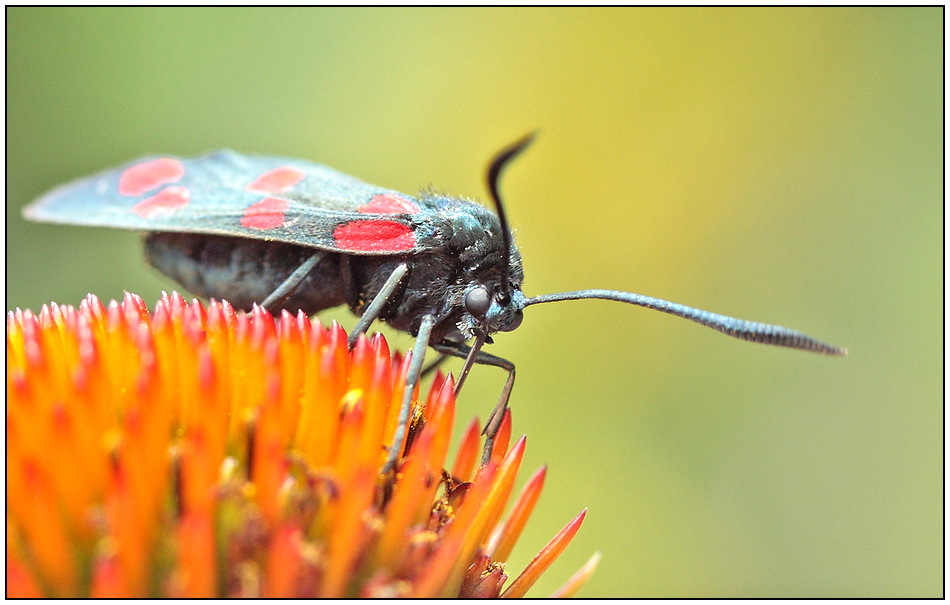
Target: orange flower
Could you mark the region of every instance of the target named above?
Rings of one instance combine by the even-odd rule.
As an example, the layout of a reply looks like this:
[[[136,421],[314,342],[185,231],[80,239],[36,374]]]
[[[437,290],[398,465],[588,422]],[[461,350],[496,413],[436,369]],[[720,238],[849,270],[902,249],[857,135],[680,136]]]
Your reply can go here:
[[[415,397],[412,420],[393,472],[380,474],[396,424],[409,359],[390,352],[384,337],[361,338],[350,352],[344,330],[335,323],[329,328],[286,312],[276,321],[263,308],[237,314],[227,302],[187,303],[177,294],[165,295],[151,315],[140,298],[130,294],[106,307],[91,294],[78,307],[45,305],[38,315],[18,310],[7,315],[7,596],[103,597],[522,596],[567,545],[583,520],[586,510],[569,523],[507,587],[505,563],[538,498],[546,474],[543,466],[527,483],[505,519],[504,514],[524,452],[524,436],[509,449],[511,418],[507,412],[488,465],[478,468],[479,436],[478,420],[469,423],[449,474],[446,460],[455,414],[453,378],[437,375],[424,402]],[[592,573],[599,553],[555,595],[572,596]]]

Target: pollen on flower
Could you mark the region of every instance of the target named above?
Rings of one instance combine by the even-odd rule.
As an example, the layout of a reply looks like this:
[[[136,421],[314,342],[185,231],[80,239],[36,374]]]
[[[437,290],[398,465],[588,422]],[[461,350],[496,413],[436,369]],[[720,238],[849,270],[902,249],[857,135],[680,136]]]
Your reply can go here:
[[[412,422],[401,443],[392,443],[411,356],[391,353],[383,336],[360,337],[351,351],[343,328],[284,312],[276,320],[263,307],[239,314],[227,302],[189,303],[175,293],[163,296],[151,313],[141,298],[130,294],[105,306],[91,294],[77,308],[51,304],[34,313],[17,309],[7,317],[7,597],[445,597],[522,596],[570,542],[584,518],[581,512],[511,581],[505,564],[540,495],[546,471],[543,467],[528,481],[505,516],[526,446],[523,436],[511,447],[511,415],[505,414],[487,465],[480,467],[479,421],[469,422],[451,465],[447,459],[455,418],[454,379],[437,373],[425,398],[414,392]],[[598,554],[555,594],[573,596],[594,570]],[[391,447],[400,452],[396,467],[382,472]]]

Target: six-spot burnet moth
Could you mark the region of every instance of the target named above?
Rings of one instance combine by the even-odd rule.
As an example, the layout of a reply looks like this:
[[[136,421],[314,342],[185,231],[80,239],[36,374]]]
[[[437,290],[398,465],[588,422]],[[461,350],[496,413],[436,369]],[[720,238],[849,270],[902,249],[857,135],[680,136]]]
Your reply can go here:
[[[455,390],[460,390],[473,363],[495,365],[509,372],[502,394],[485,427],[487,456],[503,416],[515,378],[515,364],[480,350],[494,332],[514,330],[520,325],[524,308],[538,303],[595,298],[630,303],[683,317],[740,339],[837,355],[847,351],[786,328],[741,320],[638,294],[606,290],[589,290],[527,297],[522,293],[523,271],[520,253],[514,244],[497,188],[500,171],[534,139],[530,134],[499,152],[489,165],[487,179],[496,212],[469,201],[428,192],[415,197],[367,184],[321,165],[297,159],[249,156],[221,150],[192,160],[171,157],[149,158],[56,188],[24,209],[24,217],[37,221],[144,230],[148,262],[198,296],[228,299],[238,309],[249,309],[257,302],[273,312],[283,308],[313,313],[346,303],[361,318],[350,336],[350,344],[378,318],[416,337],[399,423],[392,443],[401,443],[407,425],[413,389],[423,373],[425,348],[465,359]],[[383,470],[391,469],[398,454],[393,447]]]

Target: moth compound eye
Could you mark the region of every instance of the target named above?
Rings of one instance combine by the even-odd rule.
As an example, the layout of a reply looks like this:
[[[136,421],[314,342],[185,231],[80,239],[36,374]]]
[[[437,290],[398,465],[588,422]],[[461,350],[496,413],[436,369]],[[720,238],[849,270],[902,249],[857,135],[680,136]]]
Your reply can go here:
[[[516,329],[521,325],[523,318],[523,311],[519,310],[513,314],[511,322],[508,327],[503,330],[505,331],[512,331]]]
[[[480,285],[473,288],[466,294],[464,303],[467,311],[473,316],[477,318],[484,318],[488,311],[491,304],[491,298],[486,287]]]

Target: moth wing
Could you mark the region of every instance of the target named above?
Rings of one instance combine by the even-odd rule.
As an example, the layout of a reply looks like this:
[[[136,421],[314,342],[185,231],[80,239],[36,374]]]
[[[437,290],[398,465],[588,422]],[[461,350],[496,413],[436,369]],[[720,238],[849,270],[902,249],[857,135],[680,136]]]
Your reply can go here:
[[[434,210],[427,202],[394,191],[370,185],[325,166],[304,160],[275,157],[247,156],[224,150],[191,159],[172,157],[149,157],[56,188],[23,209],[23,216],[33,221],[120,228],[145,231],[204,233],[286,242],[348,254],[367,255],[422,252],[438,244],[425,217]]]

